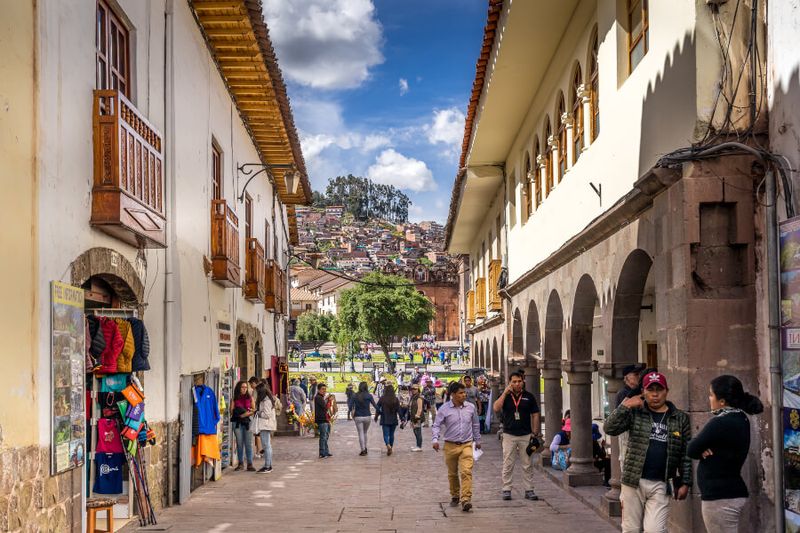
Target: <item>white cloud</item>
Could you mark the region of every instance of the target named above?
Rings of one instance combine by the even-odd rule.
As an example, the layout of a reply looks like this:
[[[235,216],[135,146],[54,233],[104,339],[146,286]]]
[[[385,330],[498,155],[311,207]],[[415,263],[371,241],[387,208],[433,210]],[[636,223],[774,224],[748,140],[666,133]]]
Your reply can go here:
[[[452,107],[447,109],[434,111],[432,123],[427,128],[427,133],[428,139],[431,144],[437,144],[442,143],[450,145],[458,146],[462,141],[464,133],[465,115],[461,110],[456,107]]]
[[[431,171],[423,161],[407,157],[391,149],[386,149],[378,156],[375,163],[367,171],[367,176],[377,183],[393,185],[398,188],[417,192],[435,190],[436,184]]]
[[[359,87],[369,76],[369,69],[385,61],[381,49],[383,42],[383,29],[377,18],[375,7],[372,0],[307,0],[301,1],[279,0],[263,0],[263,10],[271,39],[276,49],[280,66],[285,76],[290,80],[305,86],[322,89],[340,89]]]
[[[403,96],[409,91],[409,85],[407,79],[401,78],[400,77],[399,82],[400,95]]]

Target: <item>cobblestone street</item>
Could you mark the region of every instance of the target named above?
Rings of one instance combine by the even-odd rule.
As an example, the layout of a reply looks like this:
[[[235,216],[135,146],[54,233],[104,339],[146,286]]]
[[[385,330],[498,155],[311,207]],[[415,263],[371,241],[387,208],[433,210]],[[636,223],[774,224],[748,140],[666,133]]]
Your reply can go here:
[[[473,512],[465,513],[448,505],[449,495],[443,456],[429,448],[430,428],[424,428],[425,449],[420,453],[409,452],[414,437],[409,428],[397,431],[395,451],[391,457],[386,456],[379,425],[372,423],[369,433],[369,456],[359,458],[356,432],[352,421],[338,420],[329,444],[334,457],[324,460],[317,459],[317,440],[312,438],[282,437],[274,439],[273,473],[232,472],[196,491],[187,504],[159,512],[159,527],[170,526],[169,532],[218,533],[229,531],[380,532],[426,530],[514,532],[530,529],[533,524],[541,531],[591,531],[597,533],[616,531],[612,526],[539,473],[535,473],[536,491],[540,498],[537,503],[523,499],[522,487],[516,483],[512,501],[502,501],[500,495],[501,448],[495,435],[485,435],[484,454],[476,464],[474,476]],[[129,524],[125,533],[137,531],[137,527]]]

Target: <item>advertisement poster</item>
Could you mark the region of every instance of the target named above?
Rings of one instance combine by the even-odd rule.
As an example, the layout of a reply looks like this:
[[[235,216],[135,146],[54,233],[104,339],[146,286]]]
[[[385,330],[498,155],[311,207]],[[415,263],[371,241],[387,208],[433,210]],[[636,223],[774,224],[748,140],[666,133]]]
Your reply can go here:
[[[85,346],[84,313],[84,294],[81,288],[58,282],[51,282],[51,362],[52,392],[51,405],[52,427],[51,471],[54,475],[84,464],[85,456]]]

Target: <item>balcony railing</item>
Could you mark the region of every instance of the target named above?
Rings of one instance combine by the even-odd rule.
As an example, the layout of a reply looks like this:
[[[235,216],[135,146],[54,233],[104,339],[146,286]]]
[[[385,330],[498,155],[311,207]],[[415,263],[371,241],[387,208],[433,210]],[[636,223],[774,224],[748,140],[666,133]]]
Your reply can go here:
[[[279,263],[273,259],[266,262],[266,289],[265,308],[277,314],[286,314],[287,295],[286,280],[285,272],[280,267]]]
[[[485,318],[486,316],[486,306],[487,296],[486,291],[486,278],[477,278],[475,285],[476,302],[475,307],[476,308],[475,315],[476,319]]]
[[[95,90],[93,111],[94,179],[92,194],[92,210],[90,223],[99,229],[131,245],[152,248],[166,248],[162,138],[160,134],[139,112],[127,98],[116,90]]]
[[[211,242],[212,264],[212,279],[225,287],[239,287],[241,283],[241,276],[239,258],[239,243],[238,218],[232,209],[227,204],[225,200],[212,200],[211,209]]]
[[[467,318],[467,324],[471,325],[475,324],[475,290],[471,290],[467,292],[467,312],[466,310]]]
[[[499,292],[498,284],[502,268],[502,260],[491,260],[489,267],[489,311],[502,311],[502,301]]]
[[[256,238],[248,238],[246,241],[246,258],[245,262],[246,274],[244,288],[244,295],[247,300],[264,303],[266,295],[266,287],[265,283],[266,273],[264,253],[263,247]]]

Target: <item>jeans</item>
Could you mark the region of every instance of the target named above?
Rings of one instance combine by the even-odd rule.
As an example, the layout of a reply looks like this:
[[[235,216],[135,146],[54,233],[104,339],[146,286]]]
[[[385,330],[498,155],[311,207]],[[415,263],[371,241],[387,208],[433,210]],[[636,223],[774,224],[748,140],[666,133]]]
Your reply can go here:
[[[252,436],[249,428],[242,424],[234,422],[233,424],[237,450],[237,457],[239,465],[243,463],[243,457],[246,453],[247,465],[252,465],[253,459],[253,445]]]
[[[262,445],[264,452],[264,467],[272,467],[272,456],[271,435],[272,431],[264,430],[260,430],[260,436]]]
[[[319,456],[331,456],[328,445],[328,440],[330,432],[331,427],[330,423],[318,423],[319,443]]]
[[[421,427],[413,427],[413,432],[415,436],[416,440],[416,447],[421,448],[422,446],[422,431]]]
[[[708,501],[703,501],[701,506],[703,519],[708,533],[737,533],[739,529],[739,523],[742,510],[747,501],[747,498],[733,498]]]
[[[667,495],[667,487],[666,482],[640,479],[638,489],[622,483],[621,491],[624,502],[622,521],[622,533],[628,533],[666,533],[669,513],[670,496]]]
[[[383,438],[386,445],[390,446],[394,446],[394,439],[395,431],[398,425],[382,425],[383,434]]]
[[[361,451],[367,450],[367,435],[369,428],[371,424],[371,416],[355,416],[354,419],[358,435],[359,442]]]

